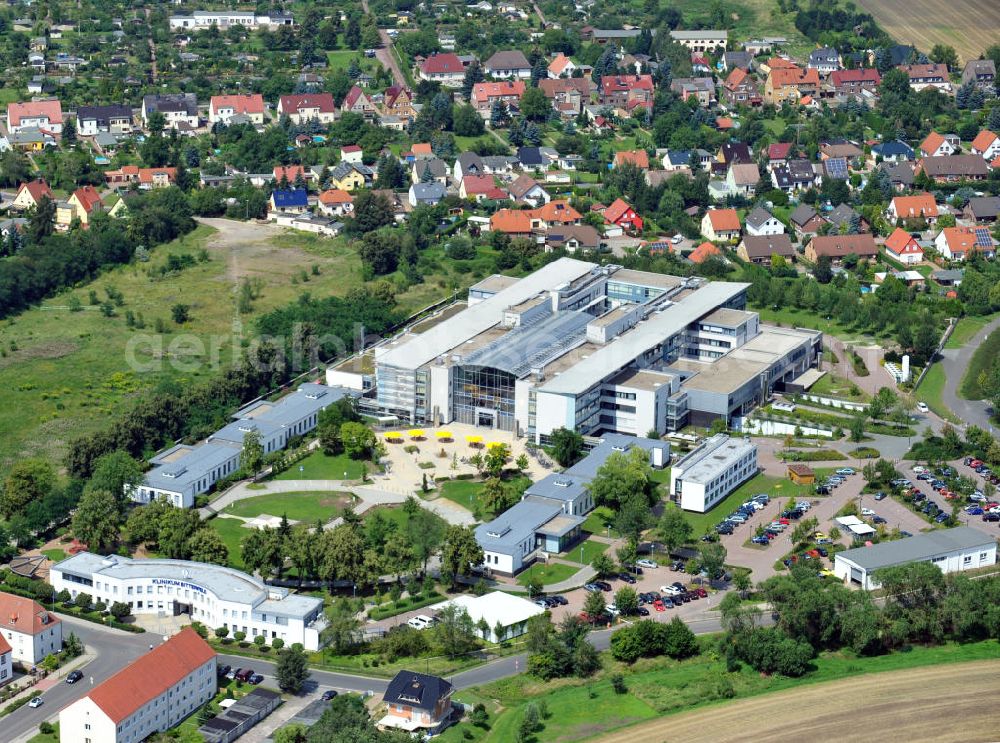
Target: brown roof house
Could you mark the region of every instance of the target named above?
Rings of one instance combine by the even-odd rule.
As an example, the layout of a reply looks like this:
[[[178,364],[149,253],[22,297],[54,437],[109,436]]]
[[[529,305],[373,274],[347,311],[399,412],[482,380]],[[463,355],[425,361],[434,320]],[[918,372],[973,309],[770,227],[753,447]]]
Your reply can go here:
[[[871,234],[859,234],[855,235],[830,235],[813,237],[805,249],[805,258],[814,263],[822,256],[830,257],[834,262],[838,262],[848,255],[855,255],[861,258],[872,258],[878,254],[878,248]]]
[[[737,248],[737,255],[745,261],[758,264],[770,263],[773,256],[779,256],[790,262],[795,260],[796,254],[791,244],[788,234],[775,234],[777,235],[745,236]]]

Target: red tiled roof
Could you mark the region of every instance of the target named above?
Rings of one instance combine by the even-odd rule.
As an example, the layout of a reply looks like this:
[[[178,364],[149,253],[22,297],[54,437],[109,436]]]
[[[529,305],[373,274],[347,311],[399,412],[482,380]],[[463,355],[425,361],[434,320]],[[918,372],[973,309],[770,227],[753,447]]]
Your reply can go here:
[[[433,54],[426,58],[421,67],[422,72],[426,74],[441,74],[464,73],[464,68],[462,63],[458,56],[452,53]]]
[[[781,69],[798,69],[795,63],[787,59],[780,57],[773,57],[767,61],[766,65],[770,70]]]
[[[741,229],[738,213],[735,209],[712,209],[707,212],[712,229],[717,232],[722,231],[737,231]]]
[[[729,74],[724,83],[724,87],[730,90],[734,90],[740,86],[749,76],[748,72],[744,68],[736,67]]]
[[[321,203],[326,205],[353,204],[353,197],[346,191],[339,189],[329,189],[321,193],[318,198]]]
[[[364,92],[359,85],[354,85],[349,91],[344,100],[342,106],[344,108],[349,108],[354,106],[364,95]]]
[[[86,185],[75,190],[71,196],[75,196],[81,207],[88,214],[98,207],[103,206],[103,202],[99,193],[92,185]]]
[[[224,95],[212,96],[210,100],[210,106],[213,111],[217,111],[222,108],[232,108],[236,114],[263,114],[265,109],[264,101],[261,94],[238,94],[234,95]]]
[[[563,224],[572,223],[581,219],[581,215],[564,199],[557,199],[549,202],[533,210],[531,210],[534,216],[548,222],[557,222]]]
[[[850,83],[862,83],[869,82],[876,85],[880,83],[881,79],[879,72],[875,69],[869,69],[837,70],[831,73],[831,80],[835,86],[839,86]]]
[[[603,217],[610,223],[614,224],[632,208],[629,204],[620,198],[618,198],[604,210]]]
[[[190,627],[185,627],[176,635],[143,656],[92,690],[87,696],[117,725],[153,699],[162,694],[196,669],[215,657],[215,651]]]
[[[387,88],[384,93],[384,102],[386,106],[394,106],[398,98],[399,98],[405,94],[412,101],[412,93],[406,88],[402,86],[394,85]]]
[[[486,194],[496,187],[492,176],[480,175],[466,175],[462,181],[462,185],[467,195]]]
[[[0,634],[0,656],[2,656],[12,652],[12,648],[4,637]]]
[[[296,112],[306,109],[316,109],[321,113],[334,113],[336,110],[334,99],[330,93],[315,93],[313,94],[289,95],[281,96],[279,100],[279,105],[283,113],[287,114]]]
[[[54,198],[53,193],[45,181],[41,180],[36,180],[22,184],[18,192],[19,194],[22,189],[27,189],[32,197],[33,201],[37,203],[44,195],[50,199]]]
[[[56,615],[49,612],[36,602],[30,599],[7,593],[0,592],[0,628],[5,628],[25,634],[34,635],[57,624],[61,621]]]
[[[716,127],[721,130],[730,129],[734,127],[734,120],[730,117],[716,117]]]
[[[944,81],[948,81],[949,77],[947,67],[943,64],[915,64],[901,67],[908,75],[911,81],[917,79],[936,78],[940,78]]]
[[[654,87],[651,75],[618,75],[614,76],[603,76],[601,79],[601,88],[604,95],[619,92],[624,92],[635,89],[646,90],[652,92]]]
[[[500,97],[515,96],[519,98],[525,93],[525,84],[522,80],[512,81],[482,82],[474,84],[472,95],[473,100],[480,102],[485,102],[493,98]]]
[[[885,240],[885,247],[897,255],[907,253],[922,252],[916,240],[906,230],[897,227],[891,235]]]
[[[948,227],[943,229],[944,239],[952,253],[963,254],[970,251],[981,250],[982,246],[977,246],[976,236],[974,231],[968,227]]]
[[[531,230],[531,215],[529,210],[500,209],[490,217],[490,226],[492,231],[497,231],[505,233],[529,233]]]
[[[616,166],[626,163],[631,163],[642,169],[649,169],[649,164],[648,153],[644,150],[636,150],[632,151],[619,151],[615,153],[614,162]]]
[[[770,145],[767,152],[769,160],[786,160],[794,143],[775,143]]]
[[[985,152],[993,143],[998,137],[994,132],[987,130],[982,130],[976,137],[971,144],[971,148],[979,152]]]
[[[47,117],[51,123],[61,124],[63,119],[60,100],[45,100],[47,101],[13,102],[8,105],[8,126],[19,127],[23,118],[37,118],[43,116]]]
[[[350,153],[361,152],[363,151],[361,147],[357,145],[345,145],[341,147],[341,153]]]
[[[706,241],[701,244],[688,255],[688,260],[694,263],[699,264],[711,257],[721,255],[721,251],[713,243]]]
[[[918,148],[925,154],[930,155],[936,152],[941,145],[945,142],[944,136],[932,130],[925,138]]]
[[[819,86],[818,70],[810,68],[804,70],[794,66],[791,68],[786,68],[772,69],[770,76],[773,88],[777,88],[787,86],[810,85]]]
[[[548,71],[555,75],[560,75],[571,61],[571,59],[564,54],[560,53],[548,66]]]
[[[893,198],[892,202],[894,206],[897,216],[904,219],[914,217],[937,217],[939,212],[934,196],[926,192],[909,196],[898,196]]]
[[[276,181],[281,181],[283,176],[289,183],[293,183],[300,174],[305,179],[305,171],[302,165],[288,165],[286,166],[275,166],[273,170],[273,176]]]
[[[411,153],[415,155],[422,155],[424,154],[429,155],[433,155],[432,147],[430,143],[414,143],[411,147]]]

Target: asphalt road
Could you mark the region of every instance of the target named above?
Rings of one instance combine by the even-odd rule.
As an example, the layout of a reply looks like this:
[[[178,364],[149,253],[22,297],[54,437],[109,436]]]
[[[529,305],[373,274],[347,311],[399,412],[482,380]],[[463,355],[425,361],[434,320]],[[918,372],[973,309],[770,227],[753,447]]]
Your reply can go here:
[[[92,686],[102,682],[148,650],[150,642],[158,642],[163,639],[149,633],[130,634],[61,615],[65,638],[72,632],[79,637],[89,652],[96,653],[96,657],[81,668],[85,675],[81,681],[71,685],[62,680],[42,694],[43,706],[31,709],[26,705],[3,719],[0,736],[3,741],[13,741],[24,735],[37,733],[38,725],[43,721],[57,718],[59,711],[86,694]]]
[[[942,358],[939,362],[943,368],[945,380],[942,396],[942,403],[967,425],[975,425],[989,431],[993,429],[989,416],[990,405],[985,401],[967,400],[959,396],[957,391],[961,384],[973,355],[989,334],[1000,329],[1000,317],[985,326],[971,339],[959,349],[943,349]]]

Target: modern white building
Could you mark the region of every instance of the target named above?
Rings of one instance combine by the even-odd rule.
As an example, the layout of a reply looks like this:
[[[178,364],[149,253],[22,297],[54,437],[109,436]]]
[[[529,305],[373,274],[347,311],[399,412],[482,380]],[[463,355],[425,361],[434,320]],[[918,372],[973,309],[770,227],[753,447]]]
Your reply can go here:
[[[429,607],[436,612],[448,606],[455,606],[466,611],[475,625],[482,619],[489,625],[489,630],[482,633],[482,639],[496,643],[506,641],[524,634],[527,630],[527,622],[532,617],[544,613],[545,610],[533,602],[502,591],[494,591],[480,596],[460,595],[448,601]],[[498,638],[496,631],[498,623],[504,629]]]
[[[306,383],[278,401],[258,400],[242,408],[233,416],[234,421],[213,434],[204,442],[194,446],[179,444],[164,451],[149,460],[153,467],[145,476],[143,482],[128,493],[133,501],[145,504],[163,497],[176,507],[188,508],[194,505],[195,497],[208,491],[214,484],[239,470],[244,437],[252,431],[258,433],[265,454],[283,449],[293,437],[304,435],[316,428],[320,411],[351,392],[341,388],[312,383]]]
[[[210,628],[226,627],[233,633],[241,630],[250,639],[262,634],[267,640],[282,639],[286,645],[300,643],[308,650],[319,650],[320,633],[326,626],[321,599],[292,593],[288,589],[267,585],[257,578],[234,569],[213,564],[171,559],[131,559],[118,556],[103,557],[87,552],[81,552],[54,565],[50,571],[50,581],[55,591],[66,590],[74,597],[83,592],[109,605],[117,601],[128,603],[133,614],[186,615]]]
[[[834,561],[834,574],[842,580],[869,589],[877,588],[879,584],[872,574],[879,569],[897,566],[919,561],[931,562],[945,573],[957,572],[991,565],[996,562],[997,543],[994,537],[970,527],[957,527],[950,529],[927,532],[906,538],[852,549],[836,553]]]
[[[63,625],[58,616],[50,612],[33,600],[7,593],[0,593],[0,636],[11,646],[13,662],[19,663],[28,668],[39,663],[47,656],[61,651],[63,646]]]
[[[66,707],[59,714],[60,743],[137,743],[156,733],[172,728],[197,710],[215,695],[217,687],[216,653],[192,628],[186,627],[177,634],[88,692],[85,696]]]
[[[360,378],[354,388],[371,390],[362,402],[371,412],[416,425],[436,425],[455,421],[489,429],[511,431],[543,443],[556,428],[565,427],[593,437],[608,432],[640,435],[678,430],[689,424],[707,425],[717,417],[734,424],[754,407],[819,363],[822,335],[815,331],[761,326],[757,313],[745,311],[747,284],[678,277],[561,258],[512,283],[493,281],[493,276],[472,287],[466,304],[422,322],[423,333],[410,328],[374,348],[375,380]],[[330,373],[342,383],[352,359]]]
[[[756,475],[758,471],[757,446],[748,439],[734,439],[725,434],[718,434],[711,437],[673,464],[670,476],[670,497],[685,510],[703,513],[709,510],[743,483]]]
[[[194,129],[198,127],[200,122],[197,99],[195,93],[168,93],[166,94],[150,94],[143,97],[141,116],[144,125],[148,125],[150,116],[154,111],[163,114],[165,127],[169,129]]]
[[[195,11],[190,15],[177,15],[169,17],[169,23],[171,31],[186,31],[203,30],[215,26],[222,30],[235,26],[247,28],[251,30],[264,27],[271,28],[276,28],[280,26],[294,26],[293,14],[280,11],[272,11],[263,15],[252,12],[230,11]]]

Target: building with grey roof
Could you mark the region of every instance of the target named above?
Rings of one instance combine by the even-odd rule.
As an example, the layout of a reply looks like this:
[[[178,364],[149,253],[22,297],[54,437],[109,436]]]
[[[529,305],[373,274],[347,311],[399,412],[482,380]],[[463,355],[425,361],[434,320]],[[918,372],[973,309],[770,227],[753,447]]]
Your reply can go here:
[[[298,641],[308,650],[317,650],[320,646],[320,633],[326,626],[322,599],[291,593],[288,589],[267,585],[256,577],[231,568],[213,564],[173,559],[132,559],[114,555],[104,557],[88,552],[80,552],[51,567],[49,580],[55,592],[66,590],[75,598],[81,592],[109,605],[115,602],[128,603],[132,614],[166,614],[172,616],[186,615],[208,627],[226,627],[232,632],[243,631],[249,639],[263,634],[267,641],[282,639],[287,646]]]
[[[749,439],[736,439],[724,434],[718,434],[706,440],[693,450],[675,462],[671,469],[670,482],[670,498],[685,510],[703,513],[709,510],[743,483],[756,475],[758,471],[757,448]]]
[[[264,399],[248,404],[234,414],[234,420],[197,445],[178,444],[158,454],[149,461],[154,466],[146,474],[142,483],[129,491],[132,501],[146,503],[163,498],[176,507],[190,508],[197,496],[208,491],[219,481],[240,470],[240,457],[245,436],[252,431],[258,434],[265,454],[284,449],[292,438],[306,434],[317,426],[319,412],[343,396],[357,394],[342,388],[306,382],[289,394],[274,402]]]
[[[435,425],[456,421],[481,427],[516,432],[543,443],[556,428],[565,427],[593,437],[613,432],[637,436],[653,430],[660,434],[682,428],[690,421],[744,416],[754,404],[819,362],[820,334],[774,329],[782,354],[767,353],[762,342],[751,352],[725,359],[762,333],[756,313],[744,312],[747,284],[678,277],[560,258],[499,291],[478,294],[465,309],[450,315],[421,334],[407,330],[375,347],[375,400],[379,413],[413,425]],[[700,382],[713,376],[709,367],[722,361],[740,382],[753,379],[752,389],[730,405],[711,399],[711,408],[697,411],[685,389],[685,380],[701,375]],[[696,368],[676,368],[679,361],[699,362]]]
[[[920,561],[930,562],[938,567],[945,573],[964,571],[991,565],[996,562],[997,543],[994,537],[976,529],[964,526],[949,529],[932,531],[905,538],[852,549],[837,553],[834,562],[834,573],[839,578],[867,589],[878,588],[879,582],[872,574],[881,569]]]
[[[197,730],[207,743],[231,743],[247,732],[279,706],[282,701],[279,694],[268,689],[256,688],[246,695],[237,700],[218,715],[204,722]]]

